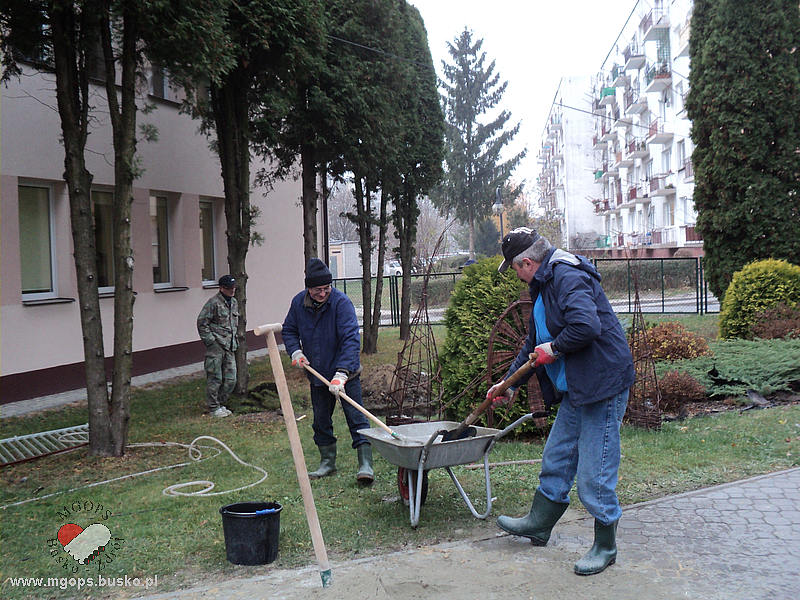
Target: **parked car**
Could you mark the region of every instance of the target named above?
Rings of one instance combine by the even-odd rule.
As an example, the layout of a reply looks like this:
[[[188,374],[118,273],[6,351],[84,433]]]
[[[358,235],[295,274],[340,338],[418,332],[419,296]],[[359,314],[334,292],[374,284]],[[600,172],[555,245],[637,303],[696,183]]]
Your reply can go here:
[[[403,272],[401,263],[397,260],[391,260],[384,263],[384,276],[402,276]]]

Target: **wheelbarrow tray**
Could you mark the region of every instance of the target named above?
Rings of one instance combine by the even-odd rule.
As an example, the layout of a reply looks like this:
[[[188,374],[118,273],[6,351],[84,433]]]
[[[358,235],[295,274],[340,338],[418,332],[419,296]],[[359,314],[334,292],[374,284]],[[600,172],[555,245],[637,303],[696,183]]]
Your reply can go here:
[[[369,439],[375,449],[389,462],[400,467],[416,470],[420,465],[420,459],[424,448],[434,434],[442,430],[447,431],[457,428],[461,423],[449,421],[436,421],[394,426],[393,430],[400,436],[398,440],[382,429],[377,428],[363,429],[358,432]],[[476,427],[476,436],[450,441],[442,441],[440,436],[429,447],[428,454],[424,461],[424,468],[428,469],[472,463],[482,459],[493,440],[500,430],[486,427]]]

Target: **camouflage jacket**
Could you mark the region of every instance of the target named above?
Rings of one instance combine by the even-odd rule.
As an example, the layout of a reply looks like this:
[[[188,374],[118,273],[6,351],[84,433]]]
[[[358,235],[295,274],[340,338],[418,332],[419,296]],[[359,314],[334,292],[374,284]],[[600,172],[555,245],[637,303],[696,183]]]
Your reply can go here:
[[[238,304],[236,298],[231,298],[230,308],[221,292],[216,294],[206,302],[197,319],[197,328],[201,339],[208,348],[216,344],[227,350],[235,351],[239,345],[236,334],[239,318]]]

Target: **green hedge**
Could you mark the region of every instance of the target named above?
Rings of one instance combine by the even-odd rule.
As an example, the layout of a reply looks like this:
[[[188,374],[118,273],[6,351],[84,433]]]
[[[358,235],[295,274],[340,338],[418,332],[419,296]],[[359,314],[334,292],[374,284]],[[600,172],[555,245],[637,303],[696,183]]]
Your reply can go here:
[[[735,273],[725,294],[720,313],[720,338],[747,338],[760,313],[767,309],[782,303],[791,306],[800,303],[800,267],[783,260],[768,259],[750,263]]]
[[[463,276],[457,283],[449,306],[445,314],[445,320],[447,332],[445,342],[439,356],[442,370],[445,403],[462,393],[473,380],[486,370],[489,335],[493,326],[509,305],[518,299],[525,286],[511,269],[502,274],[496,272],[501,260],[498,256],[481,260],[463,270]],[[466,394],[450,407],[447,415],[454,420],[463,420],[485,397],[487,386],[485,382],[471,389],[473,394]],[[528,412],[526,399],[522,398],[502,417],[509,420],[514,419]]]

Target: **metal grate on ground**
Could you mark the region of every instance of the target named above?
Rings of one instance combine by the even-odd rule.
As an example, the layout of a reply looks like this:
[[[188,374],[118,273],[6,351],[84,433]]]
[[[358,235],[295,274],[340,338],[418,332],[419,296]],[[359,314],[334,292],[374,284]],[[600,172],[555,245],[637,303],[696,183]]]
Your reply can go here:
[[[12,437],[0,440],[0,466],[5,466],[27,461],[49,455],[68,451],[88,445],[89,423],[81,425],[32,434]]]

